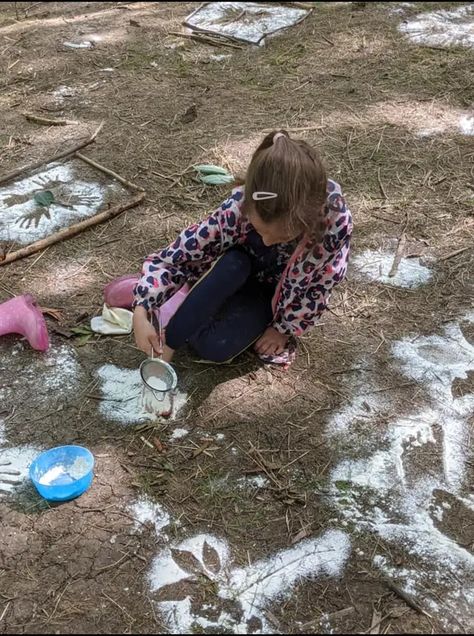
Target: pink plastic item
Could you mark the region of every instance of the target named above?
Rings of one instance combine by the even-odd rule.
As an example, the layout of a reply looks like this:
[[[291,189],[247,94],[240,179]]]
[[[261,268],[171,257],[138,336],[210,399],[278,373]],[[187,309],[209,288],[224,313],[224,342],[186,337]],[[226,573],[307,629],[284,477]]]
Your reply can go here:
[[[155,315],[161,322],[161,327],[165,328],[173,316],[184,301],[190,290],[189,284],[186,284],[166,302],[158,309],[154,311]]]
[[[104,289],[104,302],[111,307],[116,307],[130,309],[134,299],[133,290],[140,277],[137,275],[125,275],[110,282]]]
[[[26,337],[32,348],[41,351],[46,351],[49,346],[49,339],[46,324],[42,312],[38,307],[34,298],[29,294],[19,296],[0,304],[0,336],[13,333],[20,334]]]
[[[134,299],[133,290],[140,277],[137,275],[125,275],[110,282],[104,289],[104,302],[111,307],[118,307],[130,309]],[[155,315],[160,317],[162,327],[165,328],[168,323],[186,297],[190,290],[189,284],[186,284],[171,297],[167,302],[163,304],[159,310],[155,310]]]

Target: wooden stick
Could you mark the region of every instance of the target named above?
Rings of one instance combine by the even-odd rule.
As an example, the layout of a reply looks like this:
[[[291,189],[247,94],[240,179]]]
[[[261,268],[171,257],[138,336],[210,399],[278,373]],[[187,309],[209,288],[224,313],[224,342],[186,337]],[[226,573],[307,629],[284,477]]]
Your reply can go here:
[[[51,245],[61,241],[70,239],[88,228],[113,218],[124,211],[138,205],[145,197],[145,193],[140,193],[126,203],[119,204],[92,217],[86,219],[72,226],[65,228],[46,238],[35,242],[14,252],[9,253],[3,261],[0,261],[0,266],[2,266],[31,255]]]
[[[403,232],[400,237],[398,243],[394,259],[390,270],[388,274],[389,277],[393,277],[396,275],[404,250],[406,242],[406,234]]]
[[[94,160],[91,159],[76,151],[75,155],[79,158],[97,169],[114,178],[129,188],[144,192],[143,188],[127,180],[121,176],[117,173],[105,167]]]
[[[327,126],[323,125],[316,125],[312,126],[308,126],[289,128],[282,128],[288,132],[297,132],[309,130],[318,130],[323,129]],[[262,131],[264,133],[270,133],[270,132],[279,127],[274,128],[263,129]]]
[[[54,119],[50,119],[37,116],[33,114],[27,113],[23,113],[23,116],[29,121],[43,125],[54,126],[79,125],[79,121],[70,120]]]
[[[391,580],[385,579],[384,580],[386,584],[392,592],[393,592],[403,600],[413,609],[418,612],[430,618],[432,618],[429,613],[422,609],[411,597],[395,584]]]
[[[237,49],[241,50],[243,47],[239,45],[214,39],[204,34],[191,33],[169,32],[169,35],[172,35],[180,37],[187,38],[206,43],[213,46],[222,46],[230,48]]]
[[[472,249],[473,245],[469,245],[469,246],[464,247],[454,251],[438,259],[440,261],[444,261],[449,259],[470,249]]]
[[[46,160],[41,160],[20,168],[0,178],[0,184],[7,182],[24,173],[25,172],[34,170],[39,167],[60,159],[72,154],[88,145],[94,141],[104,125],[104,120],[92,135],[91,137],[84,141],[65,151],[63,151]]]
[[[381,180],[380,170],[380,166],[377,171],[377,177],[381,193],[384,199],[387,200],[388,198]]]

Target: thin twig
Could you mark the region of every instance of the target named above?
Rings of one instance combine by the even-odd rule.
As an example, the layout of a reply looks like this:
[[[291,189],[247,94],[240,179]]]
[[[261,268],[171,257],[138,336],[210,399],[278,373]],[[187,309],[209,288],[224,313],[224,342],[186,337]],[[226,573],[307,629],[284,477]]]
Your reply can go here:
[[[95,161],[76,151],[75,156],[77,157],[99,170],[121,182],[123,184],[128,187],[139,191],[144,192],[143,188],[129,181],[115,172]]]
[[[380,166],[377,171],[377,177],[381,193],[385,200],[389,199],[388,198],[381,180],[380,171]]]
[[[312,126],[295,127],[291,128],[283,128],[288,132],[300,132],[310,130],[308,131],[314,130],[318,130],[326,128],[326,126],[324,125],[314,125]],[[264,133],[268,133],[272,132],[275,128],[269,128],[267,129],[263,129],[262,132]]]
[[[440,261],[444,261],[449,259],[470,249],[472,249],[473,245],[469,245],[469,246],[464,247],[454,251],[438,259]]]
[[[33,114],[27,113],[23,113],[23,116],[29,121],[43,125],[55,126],[78,125],[80,122],[74,120],[54,119],[45,118],[37,116]]]
[[[389,277],[394,277],[397,273],[400,262],[402,258],[406,242],[406,234],[403,232],[400,237],[398,243],[394,259],[390,270],[388,274]]]
[[[391,591],[393,592],[403,600],[413,609],[419,613],[423,614],[429,618],[433,618],[424,610],[406,593],[399,587],[389,579],[384,579],[384,581]]]
[[[93,142],[101,130],[105,122],[102,122],[91,137],[69,149],[61,152],[47,159],[44,159],[22,167],[0,178],[0,184],[2,184],[9,181],[25,172],[29,172],[48,164],[71,155]]]
[[[237,49],[241,50],[244,48],[241,46],[230,42],[226,42],[211,38],[203,34],[199,35],[196,33],[191,33],[169,32],[169,36],[170,35],[191,39],[202,42],[208,44],[212,46],[221,46],[229,48]]]

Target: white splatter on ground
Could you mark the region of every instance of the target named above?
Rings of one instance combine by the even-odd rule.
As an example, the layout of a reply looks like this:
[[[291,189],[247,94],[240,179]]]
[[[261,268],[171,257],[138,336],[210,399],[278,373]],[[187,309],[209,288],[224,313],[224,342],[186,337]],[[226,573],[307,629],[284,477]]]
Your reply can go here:
[[[458,46],[474,48],[474,5],[470,4],[451,10],[441,10],[428,13],[420,13],[414,19],[402,22],[398,29],[407,36],[409,40],[416,44],[440,47],[451,47]]]
[[[239,478],[236,482],[239,488],[263,489],[270,484],[267,478],[261,475],[254,475],[256,476],[251,476]]]
[[[169,441],[175,441],[181,439],[185,437],[189,434],[189,430],[188,429],[180,428],[175,428],[169,438]]]
[[[465,115],[461,117],[459,124],[461,132],[466,135],[474,135],[474,115]]]
[[[135,521],[134,529],[137,531],[142,529],[144,523],[152,523],[158,537],[162,530],[170,524],[170,516],[163,506],[158,503],[152,501],[146,497],[140,497],[137,501],[130,505],[128,509],[129,513],[134,517]]]
[[[106,419],[127,425],[156,419],[154,415],[144,411],[142,403],[142,390],[143,386],[139,369],[127,369],[110,364],[101,367],[98,371],[98,375],[102,382],[101,390],[103,395],[103,399],[100,404],[100,412]],[[187,395],[179,391],[174,399],[174,408],[171,418],[175,417],[187,402]]]
[[[49,392],[54,393],[55,397],[71,393],[79,386],[81,370],[77,360],[75,350],[67,345],[54,346],[44,353],[32,353],[29,345],[24,342],[19,342],[7,350],[2,351],[0,358],[0,376],[11,379],[0,388],[0,400],[5,400],[20,393],[25,392],[30,394],[33,403],[40,393]],[[24,362],[27,355],[28,363]]]
[[[65,163],[52,163],[40,172],[16,181],[0,189],[0,208],[2,212],[0,219],[0,241],[13,241],[23,244],[31,243],[96,213],[102,205],[108,192],[126,192],[122,187],[114,183],[103,185],[96,182],[82,180],[78,160]],[[39,205],[34,197],[45,191],[52,193],[55,200],[48,206]]]
[[[196,27],[209,31],[234,37],[253,44],[259,44],[263,38],[281,29],[291,27],[308,15],[307,9],[267,5],[262,9],[262,3],[242,2],[213,2],[201,7],[186,19],[185,24],[192,27]],[[232,14],[228,11],[232,11],[236,18],[240,13],[240,20],[231,20]],[[244,10],[246,15],[241,15]]]
[[[303,580],[320,576],[340,577],[351,551],[349,538],[344,532],[337,530],[328,530],[320,537],[303,541],[291,548],[280,551],[270,557],[244,567],[233,567],[227,542],[211,535],[201,534],[166,548],[155,558],[148,576],[151,592],[157,592],[166,586],[171,586],[183,581],[195,582],[202,573],[216,585],[218,598],[234,603],[234,610],[218,611],[215,618],[210,618],[206,611],[208,607],[195,607],[190,595],[183,599],[157,602],[156,606],[162,614],[171,633],[192,633],[196,630],[218,628],[235,633],[249,633],[249,620],[258,621],[262,627],[252,633],[274,633],[265,616],[265,609],[271,603],[288,597],[297,583]],[[179,553],[181,557],[179,565],[176,560]]]
[[[392,277],[388,275],[391,269],[395,254],[380,250],[365,250],[365,251],[352,257],[351,268],[358,276],[366,277],[370,280],[379,282],[393,286],[409,288],[413,288],[418,287],[429,282],[432,277],[432,271],[427,267],[421,264],[419,258],[402,258],[399,265],[397,273]]]
[[[360,531],[369,530],[403,550],[410,564],[416,559],[421,564],[402,569],[387,557],[376,556],[374,562],[376,566],[402,583],[406,592],[412,594],[427,611],[435,613],[447,628],[453,625],[453,616],[469,620],[474,602],[474,556],[452,538],[444,534],[436,525],[448,508],[434,504],[435,491],[450,494],[466,505],[471,503],[466,493],[466,467],[469,449],[469,418],[474,412],[474,394],[456,398],[452,394],[452,383],[457,378],[466,379],[468,372],[474,370],[474,348],[465,338],[458,323],[446,325],[443,335],[416,336],[395,342],[392,351],[398,369],[426,390],[427,398],[404,417],[387,416],[386,403],[374,404],[378,397],[372,397],[371,414],[355,401],[329,421],[327,432],[332,441],[347,443],[347,433],[353,421],[347,427],[340,425],[345,417],[368,418],[365,431],[376,430],[379,439],[375,449],[369,432],[365,438],[358,429],[359,446],[366,449],[365,455],[355,459],[343,458],[331,473],[331,490],[340,514]],[[416,465],[416,449],[422,450],[428,447],[441,458],[436,468],[427,473]],[[388,428],[380,445],[380,420],[388,420]],[[443,603],[434,595],[433,584],[442,587]],[[474,321],[470,314],[465,320]]]

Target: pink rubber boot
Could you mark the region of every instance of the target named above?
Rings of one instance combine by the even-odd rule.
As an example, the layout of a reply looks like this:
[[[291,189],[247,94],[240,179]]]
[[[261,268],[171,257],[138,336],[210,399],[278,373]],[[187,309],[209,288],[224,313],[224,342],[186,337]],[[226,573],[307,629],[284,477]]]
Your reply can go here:
[[[0,304],[0,336],[13,333],[20,334],[26,337],[32,348],[41,351],[46,351],[49,346],[49,339],[46,324],[41,310],[37,307],[35,299],[29,294],[19,296]]]
[[[116,307],[130,309],[134,299],[133,290],[140,277],[137,275],[125,275],[110,282],[104,289],[104,302],[110,307]]]

